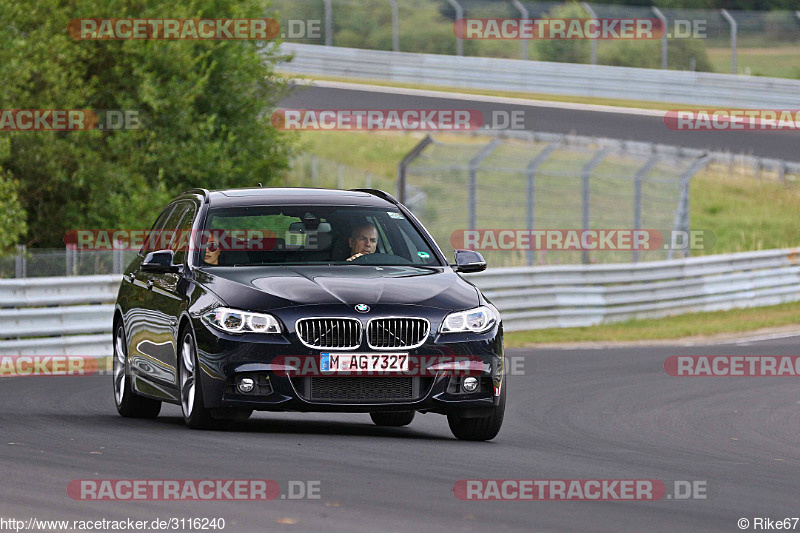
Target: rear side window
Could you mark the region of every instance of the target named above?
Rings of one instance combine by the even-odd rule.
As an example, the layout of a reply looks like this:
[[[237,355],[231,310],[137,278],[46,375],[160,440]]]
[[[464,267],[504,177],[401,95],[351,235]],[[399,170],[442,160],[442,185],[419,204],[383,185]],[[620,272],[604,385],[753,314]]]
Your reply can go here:
[[[192,227],[196,211],[193,203],[187,203],[182,207],[177,207],[176,210],[181,212],[181,218],[176,229],[175,235],[172,239],[169,247],[174,253],[174,264],[181,264],[185,262],[186,254],[189,248],[190,239],[192,238]]]
[[[175,208],[175,204],[170,204],[164,209],[156,220],[144,241],[143,245],[139,253],[142,256],[147,253],[161,249],[157,247],[161,240],[159,236],[172,212]]]

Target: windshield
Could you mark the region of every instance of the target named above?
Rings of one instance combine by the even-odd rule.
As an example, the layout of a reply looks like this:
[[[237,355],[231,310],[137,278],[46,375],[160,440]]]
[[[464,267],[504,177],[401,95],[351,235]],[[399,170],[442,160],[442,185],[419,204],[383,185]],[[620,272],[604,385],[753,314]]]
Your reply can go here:
[[[203,266],[246,266],[296,264],[344,264],[442,266],[430,246],[419,232],[399,210],[342,206],[253,206],[249,207],[211,209],[206,217],[199,248],[199,264]]]

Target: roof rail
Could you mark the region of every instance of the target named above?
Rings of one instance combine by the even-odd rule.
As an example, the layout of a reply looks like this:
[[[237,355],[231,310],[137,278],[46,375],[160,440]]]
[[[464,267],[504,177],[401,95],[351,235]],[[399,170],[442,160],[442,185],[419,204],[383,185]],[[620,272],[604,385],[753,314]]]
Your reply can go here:
[[[205,203],[208,203],[210,198],[210,193],[207,189],[201,188],[192,188],[181,193],[181,195],[189,194],[193,194],[202,195],[204,198]]]
[[[369,188],[358,188],[354,189],[351,189],[351,191],[355,191],[368,193],[388,201],[396,205],[399,205],[399,201],[395,197],[388,193],[384,191],[379,189]]]

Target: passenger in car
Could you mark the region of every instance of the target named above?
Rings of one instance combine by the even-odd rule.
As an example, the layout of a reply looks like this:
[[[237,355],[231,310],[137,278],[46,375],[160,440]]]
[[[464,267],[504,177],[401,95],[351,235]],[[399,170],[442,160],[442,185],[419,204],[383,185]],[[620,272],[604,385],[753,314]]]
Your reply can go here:
[[[378,238],[378,232],[375,224],[367,223],[354,228],[349,239],[351,257],[345,260],[351,261],[364,255],[374,253],[376,250]]]
[[[221,252],[219,244],[214,238],[210,238],[205,251],[204,262],[211,265],[218,265]]]

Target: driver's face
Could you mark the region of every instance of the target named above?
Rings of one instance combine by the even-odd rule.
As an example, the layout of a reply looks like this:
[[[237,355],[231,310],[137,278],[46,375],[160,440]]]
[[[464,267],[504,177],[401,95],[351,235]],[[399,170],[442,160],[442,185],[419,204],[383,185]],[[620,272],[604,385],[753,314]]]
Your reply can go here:
[[[376,228],[367,226],[369,227],[358,228],[354,234],[349,238],[349,243],[351,250],[351,254],[369,254],[374,253],[376,249],[378,236]]]

